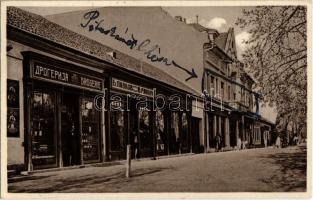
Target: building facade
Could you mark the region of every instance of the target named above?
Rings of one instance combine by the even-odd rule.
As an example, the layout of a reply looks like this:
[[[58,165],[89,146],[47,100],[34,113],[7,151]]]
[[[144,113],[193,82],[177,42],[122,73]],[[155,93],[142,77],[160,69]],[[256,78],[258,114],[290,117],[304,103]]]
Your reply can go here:
[[[154,158],[176,154],[207,152],[215,148],[216,134],[222,137],[222,148],[228,150],[238,146],[238,140],[247,141],[251,146],[259,144],[265,146],[271,123],[266,124],[254,109],[258,108],[257,94],[252,91],[253,80],[244,72],[242,65],[236,58],[233,33],[232,29],[227,33],[219,33],[214,30],[198,30],[182,21],[178,21],[157,8],[152,8],[152,19],[162,19],[162,25],[151,25],[151,35],[154,31],[152,27],[163,30],[170,27],[168,33],[152,35],[139,43],[134,37],[142,38],[146,37],[134,31],[131,40],[116,34],[117,27],[124,26],[122,22],[113,18],[111,28],[105,29],[90,22],[98,17],[96,12],[85,11],[45,18],[10,6],[7,13],[8,121],[8,167],[31,171],[40,169],[105,162],[125,159],[126,145],[130,144],[133,148],[133,158],[149,157]],[[186,42],[176,42],[173,38],[174,30],[185,32],[190,41]],[[99,9],[98,15],[103,14],[107,17],[116,14],[119,9],[109,12],[105,9]],[[153,39],[159,44],[152,47],[153,51],[145,48]],[[77,26],[69,22],[79,16],[78,24],[82,30],[76,30]],[[138,10],[130,9],[129,18],[134,17]],[[148,11],[139,8],[139,16],[147,15]],[[221,47],[220,39],[226,35],[226,45]],[[148,26],[139,22],[133,30],[138,30],[140,26]],[[68,28],[62,27],[62,23],[70,24]],[[159,54],[152,53],[157,47]],[[91,32],[97,28],[97,33]],[[187,46],[192,49],[186,51]]]
[[[188,24],[197,30],[208,34],[209,42],[204,44],[204,62],[203,91],[206,91],[206,96],[208,100],[205,115],[205,123],[206,143],[207,151],[216,148],[216,138],[221,137],[221,148],[227,150],[237,148],[237,149],[257,146],[267,146],[271,140],[269,132],[271,131],[272,123],[262,118],[259,113],[259,104],[260,94],[253,92],[252,87],[254,83],[253,79],[245,72],[243,64],[238,60],[237,55],[234,33],[234,29],[230,28],[228,32],[220,33],[213,29],[206,28],[197,23],[193,24]]]

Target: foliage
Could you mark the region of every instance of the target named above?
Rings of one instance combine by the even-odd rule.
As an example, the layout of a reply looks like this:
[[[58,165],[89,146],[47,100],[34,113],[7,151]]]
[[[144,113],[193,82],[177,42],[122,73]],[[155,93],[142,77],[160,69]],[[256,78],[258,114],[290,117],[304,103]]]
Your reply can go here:
[[[275,105],[277,108],[279,119],[289,119],[286,121],[295,121],[302,122],[301,126],[304,127],[306,123],[307,103],[307,77],[306,73],[307,67],[307,9],[303,6],[260,6],[247,10],[243,9],[243,16],[237,19],[237,25],[244,29],[247,29],[250,35],[249,39],[245,41],[248,47],[243,54],[243,61],[258,83],[258,91],[262,94],[264,102],[268,102]]]

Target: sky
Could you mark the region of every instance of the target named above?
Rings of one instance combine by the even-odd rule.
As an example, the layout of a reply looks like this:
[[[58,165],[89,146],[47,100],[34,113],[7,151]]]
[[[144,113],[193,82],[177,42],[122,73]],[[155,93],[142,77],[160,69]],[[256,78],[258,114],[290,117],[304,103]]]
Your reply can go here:
[[[234,29],[236,40],[236,45],[239,58],[241,58],[241,54],[247,46],[243,42],[243,40],[247,40],[249,38],[249,34],[246,30],[242,30],[235,24],[238,17],[242,16],[242,9],[248,9],[253,7],[231,6],[217,6],[215,7],[162,7],[173,16],[181,16],[186,19],[186,23],[195,23],[197,20],[196,15],[198,15],[198,23],[204,26],[204,27],[216,29],[220,32],[226,32],[231,27],[235,28]]]
[[[241,54],[245,49],[246,45],[242,42],[250,37],[246,30],[241,30],[235,23],[238,17],[242,15],[242,9],[248,9],[253,7],[233,6],[223,6],[207,7],[201,6],[203,7],[163,7],[170,15],[175,16],[181,16],[186,19],[187,23],[196,23],[196,15],[198,15],[198,22],[205,27],[210,28],[216,29],[220,32],[225,32],[231,27],[233,27],[235,32],[237,52],[240,60]],[[38,7],[23,7],[23,9],[43,16],[80,10],[85,10],[89,7],[41,7],[39,10]]]

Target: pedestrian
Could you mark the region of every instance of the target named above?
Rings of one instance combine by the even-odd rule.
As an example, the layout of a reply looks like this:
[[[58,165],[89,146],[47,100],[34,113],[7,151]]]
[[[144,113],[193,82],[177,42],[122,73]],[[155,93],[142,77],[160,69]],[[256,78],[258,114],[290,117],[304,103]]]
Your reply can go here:
[[[281,141],[280,136],[277,136],[275,144],[276,149],[277,148],[281,148]]]
[[[293,139],[293,145],[297,145],[298,143],[298,138],[296,134],[295,137]]]
[[[237,148],[239,151],[242,147],[242,141],[240,137],[238,137],[237,142]]]
[[[246,146],[248,142],[245,140],[242,142],[242,149],[246,149]]]
[[[138,158],[139,148],[139,144],[138,135],[136,131],[133,131],[133,140],[134,152],[134,156],[136,160]]]
[[[220,134],[217,134],[215,138],[216,147],[216,151],[219,151],[221,148],[221,139]]]

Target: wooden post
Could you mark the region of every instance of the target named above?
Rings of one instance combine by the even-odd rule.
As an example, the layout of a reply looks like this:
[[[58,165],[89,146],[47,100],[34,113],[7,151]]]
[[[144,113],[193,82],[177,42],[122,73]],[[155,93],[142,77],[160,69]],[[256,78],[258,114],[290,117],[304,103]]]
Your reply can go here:
[[[129,178],[130,177],[131,165],[131,145],[127,145],[127,155],[126,170],[126,178]]]

